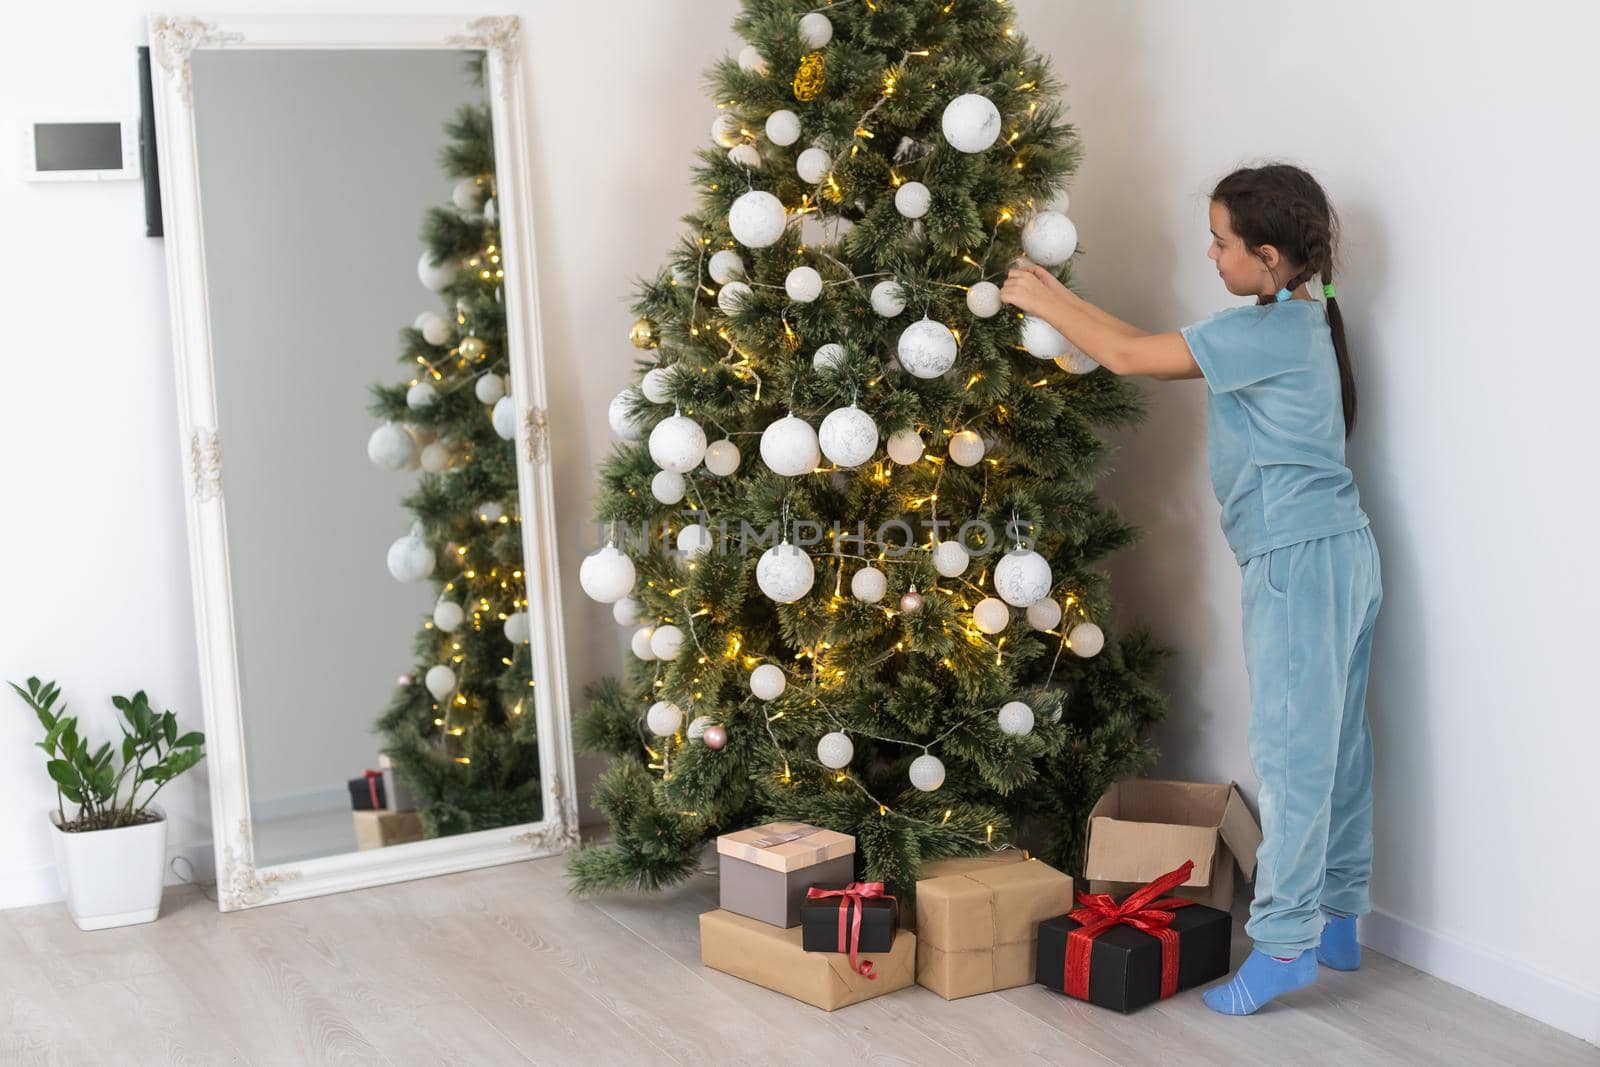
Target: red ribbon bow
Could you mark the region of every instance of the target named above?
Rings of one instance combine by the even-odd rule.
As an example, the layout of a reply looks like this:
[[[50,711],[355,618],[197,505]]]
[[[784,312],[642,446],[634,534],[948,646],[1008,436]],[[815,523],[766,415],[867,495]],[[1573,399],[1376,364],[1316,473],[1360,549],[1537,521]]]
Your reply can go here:
[[[851,969],[872,981],[877,978],[872,961],[856,962],[865,900],[872,899],[888,899],[897,911],[898,903],[895,897],[884,892],[884,882],[853,882],[838,890],[826,890],[813,886],[807,889],[807,900],[841,897],[838,912],[838,952],[848,953]],[[848,920],[853,912],[853,924]]]
[[[379,798],[379,788],[382,778],[382,770],[364,770],[364,775],[367,781],[370,799],[374,810],[382,809],[383,805]]]
[[[1152,881],[1129,895],[1119,905],[1110,894],[1077,893],[1081,907],[1069,913],[1069,917],[1081,925],[1068,934],[1064,963],[1064,989],[1067,994],[1080,999],[1088,999],[1090,964],[1093,940],[1118,924],[1127,924],[1154,936],[1160,941],[1162,959],[1159,997],[1165,999],[1177,990],[1179,953],[1179,936],[1170,926],[1175,908],[1193,904],[1192,900],[1172,897],[1155,899],[1187,881],[1194,866],[1193,861],[1185,861],[1180,867]]]

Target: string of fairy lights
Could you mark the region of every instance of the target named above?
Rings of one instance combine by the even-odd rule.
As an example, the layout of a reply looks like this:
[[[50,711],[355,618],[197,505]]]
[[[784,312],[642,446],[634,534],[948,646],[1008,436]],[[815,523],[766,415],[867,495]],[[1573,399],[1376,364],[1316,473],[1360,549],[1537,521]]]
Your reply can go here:
[[[855,729],[830,701],[849,671],[875,668],[908,648],[892,628],[924,608],[924,592],[911,585],[895,605],[884,605],[888,568],[932,560],[938,577],[925,593],[946,597],[969,618],[958,631],[971,647],[1003,664],[1013,607],[1022,609],[1032,629],[1058,638],[1046,686],[1052,683],[1063,651],[1093,657],[1104,637],[1070,589],[1051,596],[1055,581],[1044,558],[1021,544],[971,579],[968,546],[932,533],[913,555],[909,523],[905,546],[860,530],[842,538],[860,551],[845,551],[835,527],[824,557],[825,612],[839,612],[848,567],[851,598],[881,607],[890,646],[863,660],[835,663],[828,640],[810,641],[788,662],[746,647],[746,636],[732,631],[723,650],[707,651],[695,620],[711,612],[709,603],[663,614],[635,630],[630,647],[639,659],[657,663],[639,733],[651,768],[670,778],[673,750],[695,742],[717,751],[727,743],[726,727],[713,714],[695,715],[705,698],[700,674],[692,672],[685,692],[669,694],[662,666],[692,646],[700,666],[719,655],[750,670],[749,690],[736,707],[759,702],[781,781],[791,781],[795,759],[815,763],[889,812],[848,769],[853,752],[850,734],[922,752],[910,765],[911,785],[930,793],[943,785],[944,767],[931,750],[981,718],[996,714],[1002,732],[1021,736],[1033,728],[1033,710],[1020,700],[968,713],[926,742]],[[834,254],[855,222],[825,205],[845,202],[833,159],[874,150],[873,118],[937,52],[916,47],[888,65],[879,90],[843,139],[824,134],[796,150],[794,168],[808,189],[790,206],[756,185],[765,142],[778,152],[796,146],[804,130],[799,115],[785,107],[769,114],[757,135],[737,98],[719,102],[711,136],[741,169],[746,189],[727,211],[728,240],[703,231],[684,241],[694,254],[694,270],[673,269],[669,284],[688,292],[683,357],[712,337],[727,345],[699,366],[701,375],[718,363],[751,382],[760,402],[766,358],[736,337],[736,318],[758,291],[784,291],[782,348],[801,347],[789,312],[846,286],[868,294],[872,310],[886,320],[901,316],[921,286],[962,290],[970,313],[986,320],[1002,311],[991,260],[1002,227],[1017,224],[1028,259],[1050,267],[1066,262],[1076,248],[1076,231],[1062,210],[1039,210],[1032,198],[994,209],[979,259],[968,249],[955,262],[977,273],[968,285],[929,279],[911,285],[891,271],[859,272]],[[902,515],[927,514],[929,531],[939,531],[939,490],[948,462],[983,470],[980,512],[988,500],[990,475],[1004,466],[970,425],[987,413],[970,405],[982,371],[970,375],[961,399],[939,414],[944,426],[913,427],[890,436],[885,458],[873,420],[858,407],[860,386],[837,387],[830,399],[850,403],[830,410],[794,410],[763,430],[729,430],[708,414],[704,419],[724,436],[709,443],[693,409],[678,404],[673,376],[691,370],[682,359],[650,370],[640,384],[611,401],[610,425],[625,441],[641,441],[640,400],[674,407],[649,433],[648,451],[659,469],[650,489],[659,503],[672,506],[692,494],[704,522],[661,521],[663,543],[675,543],[686,570],[713,545],[697,467],[714,479],[732,477],[742,460],[735,438],[759,437],[762,463],[780,477],[862,474],[888,489],[897,469],[933,468],[932,488],[901,496]],[[1021,68],[1017,78],[988,82],[950,98],[940,119],[946,144],[974,156],[999,145],[1019,172],[1029,164],[1020,141],[1032,133],[1040,102],[1031,99],[1010,130],[986,92],[1033,93],[1040,81]],[[923,318],[905,329],[896,350],[898,369],[923,380],[944,377],[957,363],[969,331],[931,319],[932,295],[923,294]],[[623,626],[641,623],[635,569],[612,527],[606,544],[583,561],[579,579],[589,597],[613,605],[614,616]],[[817,584],[815,563],[789,539],[789,492],[784,493],[778,539],[757,561],[756,582],[778,604],[801,604]],[[917,234],[936,194],[914,177],[935,146],[905,137],[894,151],[886,194]],[[801,14],[795,33],[808,50],[794,75],[793,96],[804,103],[820,93],[835,4]],[[1044,320],[1018,315],[1020,349],[1071,374],[1096,368]],[[772,726],[799,702],[832,728],[819,739],[815,759],[786,752]],[[750,278],[738,248],[769,248],[796,222],[803,234],[782,282]],[[826,338],[813,357],[812,371],[825,376],[849,358],[844,339]],[[768,79],[768,62],[752,44],[737,57],[741,70]],[[633,343],[648,350],[661,344],[657,324],[643,318],[634,328]],[[751,546],[722,525],[724,549],[742,553]],[[691,587],[687,577],[659,592],[676,599]],[[1039,389],[1051,383],[1045,375],[1026,384]],[[932,454],[923,429],[945,453]],[[884,381],[882,372],[865,383],[868,390]],[[1006,419],[1004,404],[989,409]]]

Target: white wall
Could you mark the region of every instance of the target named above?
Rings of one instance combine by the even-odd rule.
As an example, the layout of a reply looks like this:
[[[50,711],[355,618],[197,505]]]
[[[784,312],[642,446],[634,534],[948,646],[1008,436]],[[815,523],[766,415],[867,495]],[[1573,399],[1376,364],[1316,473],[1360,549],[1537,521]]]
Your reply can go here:
[[[1345,214],[1348,265],[1339,281],[1363,392],[1363,418],[1349,454],[1384,557],[1386,596],[1370,702],[1379,758],[1377,908],[1364,936],[1411,962],[1594,1040],[1600,1036],[1600,976],[1594,924],[1543,904],[1600,886],[1585,780],[1600,734],[1578,652],[1594,582],[1595,488],[1582,454],[1600,442],[1579,416],[1596,382],[1592,340],[1575,322],[1594,234],[1587,205],[1598,167],[1584,128],[1596,86],[1575,4],[1545,4],[1540,21],[1487,2],[1285,6],[1024,0],[1017,25],[1055,59],[1088,151],[1071,196],[1085,251],[1079,274],[1091,299],[1148,328],[1176,328],[1228,303],[1205,259],[1204,190],[1235,163],[1286,155],[1316,172]],[[11,304],[12,395],[31,400],[0,426],[7,456],[25,456],[10,496],[30,506],[0,530],[7,577],[0,669],[61,676],[82,706],[140,684],[199,722],[160,249],[141,237],[137,189],[21,186],[4,155],[0,199],[13,252],[0,269]],[[593,467],[608,449],[604,405],[630,373],[628,280],[656,268],[694,201],[687,170],[712,118],[699,72],[733,40],[727,29],[735,4],[610,2],[598,35],[593,5],[523,3],[528,51],[545,338],[550,360],[559,519],[565,531],[588,515]],[[1125,618],[1147,620],[1175,650],[1163,772],[1255,784],[1245,754],[1246,679],[1239,637],[1238,572],[1222,541],[1205,473],[1203,385],[1153,384],[1151,420],[1124,438],[1105,491],[1147,530],[1144,543],[1112,564]],[[140,33],[137,4],[102,0],[83,10],[30,8],[13,20],[14,39],[41,43],[0,66],[0,115],[14,119],[130,111],[130,52]],[[0,905],[43,899],[52,891],[43,823],[32,817],[49,795],[21,709],[0,718],[0,803],[19,818],[0,826]],[[622,645],[606,609],[582,600],[563,539],[573,689],[619,665]],[[177,785],[178,842],[206,842],[203,779]],[[351,2],[345,10],[433,10],[424,3]]]

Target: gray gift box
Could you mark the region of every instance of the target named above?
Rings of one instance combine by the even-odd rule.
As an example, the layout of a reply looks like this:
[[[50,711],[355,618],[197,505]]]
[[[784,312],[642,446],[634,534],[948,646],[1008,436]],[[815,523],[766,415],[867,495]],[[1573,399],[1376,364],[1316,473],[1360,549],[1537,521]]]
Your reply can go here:
[[[800,906],[811,886],[839,887],[853,880],[855,840],[852,836],[796,822],[776,822],[718,837],[721,908],[782,928],[800,926]]]

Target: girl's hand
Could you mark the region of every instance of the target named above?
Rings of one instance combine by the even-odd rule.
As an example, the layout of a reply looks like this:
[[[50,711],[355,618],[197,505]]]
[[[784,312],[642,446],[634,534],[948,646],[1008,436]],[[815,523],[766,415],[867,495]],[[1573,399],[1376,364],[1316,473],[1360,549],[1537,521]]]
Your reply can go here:
[[[1016,307],[1026,313],[1048,319],[1048,311],[1068,301],[1074,294],[1045,268],[1035,264],[1031,264],[1024,268],[1014,268],[1010,270],[1000,295],[1003,301]]]

